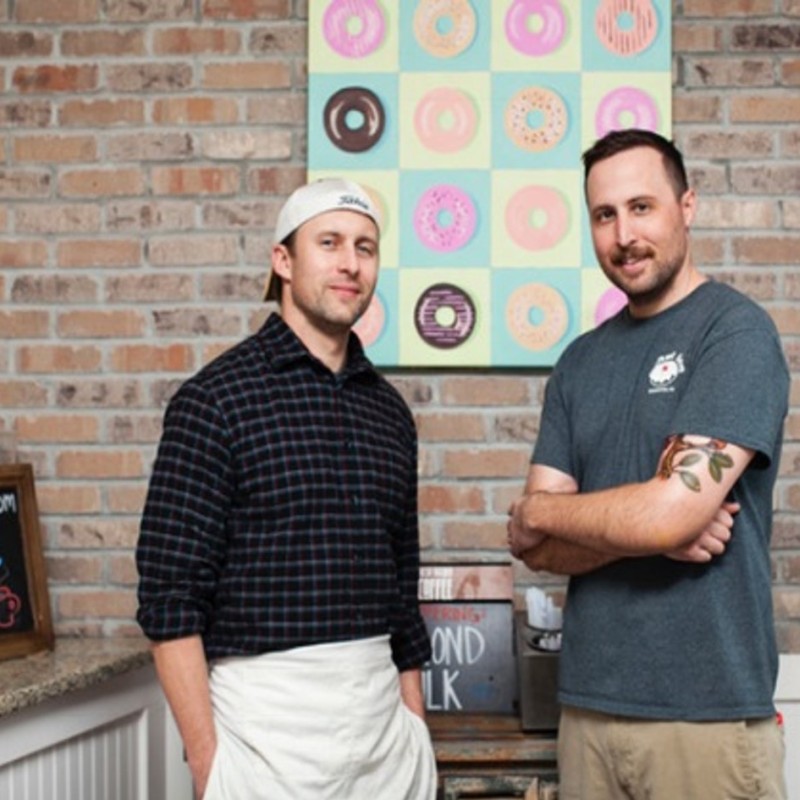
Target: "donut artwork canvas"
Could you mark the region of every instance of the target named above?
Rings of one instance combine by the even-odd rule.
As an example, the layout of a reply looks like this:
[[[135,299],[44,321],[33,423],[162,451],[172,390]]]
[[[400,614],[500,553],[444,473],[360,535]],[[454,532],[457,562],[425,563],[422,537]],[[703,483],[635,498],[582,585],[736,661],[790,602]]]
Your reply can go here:
[[[355,328],[375,364],[385,367],[550,367],[573,338],[619,312],[626,298],[607,282],[595,261],[583,198],[581,152],[610,130],[641,126],[671,136],[671,0],[315,0],[309,5],[308,179],[340,175],[360,182],[382,210],[381,272],[375,299]]]

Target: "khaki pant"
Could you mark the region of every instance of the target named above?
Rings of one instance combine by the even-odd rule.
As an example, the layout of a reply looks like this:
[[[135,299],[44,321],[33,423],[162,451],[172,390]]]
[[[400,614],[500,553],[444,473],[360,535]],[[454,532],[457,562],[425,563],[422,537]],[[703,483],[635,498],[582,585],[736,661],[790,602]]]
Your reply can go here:
[[[218,743],[203,800],[433,800],[436,790],[435,756],[426,724],[401,701],[398,672],[392,661],[388,636],[370,639],[300,648],[254,657],[224,659],[213,664],[210,674],[210,686]]]
[[[684,722],[654,721],[613,716],[565,707],[562,711],[558,745],[560,783],[558,800],[787,800],[784,778],[784,731],[774,718],[726,722]]]

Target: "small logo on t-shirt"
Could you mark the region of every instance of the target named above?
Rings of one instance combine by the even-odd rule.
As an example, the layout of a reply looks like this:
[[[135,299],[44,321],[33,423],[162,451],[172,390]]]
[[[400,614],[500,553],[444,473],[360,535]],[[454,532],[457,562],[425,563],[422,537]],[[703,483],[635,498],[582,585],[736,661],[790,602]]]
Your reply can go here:
[[[650,371],[648,376],[650,385],[649,393],[668,392],[674,391],[673,385],[679,375],[685,371],[683,355],[674,352],[658,357],[655,364]]]

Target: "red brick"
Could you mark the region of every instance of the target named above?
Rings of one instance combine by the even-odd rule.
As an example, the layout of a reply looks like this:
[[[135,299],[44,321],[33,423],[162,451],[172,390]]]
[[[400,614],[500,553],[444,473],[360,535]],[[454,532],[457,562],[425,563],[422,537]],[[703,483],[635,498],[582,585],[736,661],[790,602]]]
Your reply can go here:
[[[74,443],[88,443],[97,441],[99,430],[98,421],[96,417],[73,415],[39,415],[37,416],[20,416],[15,419],[14,426],[14,434],[20,442],[53,443],[69,442]]]
[[[708,17],[722,19],[726,17],[747,16],[762,16],[771,14],[773,10],[773,0],[684,0],[683,14],[687,17]]]
[[[47,246],[46,242],[38,240],[33,241],[0,239],[0,267],[7,268],[19,268],[42,267],[46,265],[48,256]]]
[[[111,303],[125,303],[132,302],[149,304],[153,303],[174,302],[188,302],[194,297],[194,281],[192,277],[185,275],[152,275],[132,274],[130,275],[116,275],[106,280],[106,298]]]
[[[143,462],[141,453],[137,451],[126,451],[116,448],[112,451],[94,449],[82,451],[61,451],[55,457],[56,473],[59,478],[110,479],[140,477],[143,473]]]
[[[103,560],[94,555],[89,556],[55,555],[46,555],[46,570],[50,584],[76,584],[101,583],[104,576]]]
[[[450,514],[463,513],[468,514],[481,513],[485,511],[485,498],[482,490],[473,484],[467,486],[456,484],[421,484],[419,491],[419,511],[423,514]]]
[[[48,390],[40,381],[10,380],[7,375],[4,380],[0,382],[0,407],[22,407],[26,408],[47,406],[49,401]]]
[[[800,264],[800,237],[777,234],[779,235],[770,236],[734,237],[732,244],[732,250],[737,263],[744,264],[765,264],[771,267],[781,264],[793,265]]]
[[[14,138],[14,157],[20,162],[88,162],[95,161],[97,157],[97,143],[94,137],[88,136],[27,135]]]
[[[112,311],[86,310],[64,312],[58,315],[56,328],[59,336],[65,338],[141,338],[146,330],[146,319],[140,312],[117,309]]]
[[[17,206],[15,213],[16,217],[16,225],[18,233],[32,233],[36,234],[49,233],[87,233],[100,230],[100,207],[86,203],[81,205],[45,205],[41,206],[25,205]]]
[[[112,379],[106,380],[83,379],[60,382],[57,387],[56,402],[57,407],[78,409],[85,408],[131,408],[141,404],[142,387],[137,381]]]
[[[698,211],[695,224],[699,228],[742,229],[755,228],[773,228],[776,223],[778,212],[776,203],[770,200],[720,199],[713,199],[705,198],[698,204]]]
[[[123,617],[129,619],[134,618],[138,605],[134,589],[124,590],[120,589],[115,591],[105,590],[60,592],[56,598],[57,613],[61,617],[113,617]]]
[[[530,379],[521,377],[482,376],[478,377],[444,377],[441,383],[441,401],[443,405],[489,406],[504,405],[519,405],[528,406],[533,396]]]
[[[202,298],[224,302],[232,300],[249,301],[263,297],[265,278],[265,273],[262,268],[256,275],[245,274],[238,270],[234,272],[221,273],[218,271],[201,277],[200,282],[199,293]]]
[[[479,522],[471,521],[462,521],[446,523],[442,526],[441,544],[442,548],[452,548],[462,550],[472,549],[491,550],[501,550],[505,556],[508,552],[506,536],[505,520],[493,520],[487,519]]]
[[[761,58],[732,58],[728,59],[714,57],[703,59],[684,59],[685,78],[685,86],[690,87],[704,86],[709,87],[735,87],[739,89],[756,86],[770,87],[775,85],[774,65],[771,59]]]
[[[106,226],[109,231],[165,231],[190,230],[195,227],[195,211],[193,202],[160,200],[158,201],[126,201],[109,203],[106,207]]]
[[[134,63],[130,64],[109,66],[106,70],[106,82],[109,89],[115,92],[167,92],[185,90],[191,87],[193,80],[193,71],[191,65],[184,63],[173,64],[157,63],[150,63],[140,64]]]
[[[134,519],[92,519],[70,521],[61,525],[58,532],[57,543],[58,547],[71,550],[82,549],[113,548],[131,547],[135,545],[138,534],[138,521]]]
[[[800,83],[800,59],[789,59],[781,62],[780,67],[780,76],[781,83],[787,86],[797,87]]]
[[[452,413],[453,414],[433,413],[424,412],[416,415],[419,437],[421,441],[484,441],[486,433],[484,419],[481,415]]]
[[[186,166],[182,167],[155,167],[152,171],[152,184],[154,193],[160,195],[223,195],[236,193],[240,186],[240,173],[238,167],[205,167]]]
[[[687,22],[674,17],[672,28],[672,53],[710,52],[717,53],[722,50],[722,30],[720,26],[700,23],[694,20]]]
[[[95,239],[91,240],[66,240],[58,243],[56,255],[58,266],[68,268],[103,267],[123,267],[138,266],[141,262],[141,242],[134,240]]]
[[[64,172],[60,175],[58,188],[59,194],[65,197],[105,197],[143,194],[144,189],[144,177],[140,169],[123,169],[109,170],[89,169]]]
[[[108,19],[115,22],[175,21],[192,19],[194,13],[193,0],[107,0],[106,11]]]
[[[280,167],[253,167],[248,170],[246,177],[247,191],[254,194],[274,194],[286,196],[305,182],[305,167],[282,166]]]
[[[121,99],[85,100],[69,100],[63,104],[59,110],[59,124],[63,126],[98,127],[106,128],[115,125],[132,125],[144,123],[144,101],[131,99]]]
[[[175,124],[182,125],[235,123],[238,118],[238,107],[236,101],[232,98],[194,97],[157,99],[153,105],[153,121],[158,124]]]
[[[28,99],[0,102],[0,126],[15,127],[46,127],[50,124],[52,103],[48,100],[44,99]]]
[[[524,447],[498,449],[486,447],[467,449],[448,449],[443,452],[442,476],[449,478],[473,478],[479,480],[497,478],[524,478],[528,470],[530,459],[530,448]]]
[[[232,55],[238,53],[241,47],[241,36],[239,32],[230,28],[172,28],[161,30],[156,30],[153,35],[153,50],[156,55],[193,54],[198,53],[228,54]]]
[[[99,487],[95,484],[83,484],[72,481],[66,484],[38,481],[36,488],[37,503],[40,514],[47,515],[78,514],[87,514],[98,513],[101,508],[101,499]]]
[[[755,94],[738,94],[731,97],[729,101],[729,114],[731,123],[775,123],[800,121],[800,99],[795,92],[784,92],[778,92]]]
[[[209,159],[246,161],[251,160],[287,160],[291,157],[293,148],[291,130],[270,130],[256,131],[240,130],[236,131],[212,132],[203,135],[202,154]]]
[[[141,484],[131,485],[117,484],[107,487],[106,494],[106,499],[109,512],[115,514],[129,513],[130,514],[140,515],[144,507],[147,490],[146,486]]]
[[[307,26],[295,23],[288,24],[272,24],[267,27],[257,29],[252,32],[249,39],[249,51],[255,55],[274,54],[307,55]]]
[[[73,24],[94,22],[99,18],[100,6],[100,0],[59,0],[55,2],[51,0],[16,0],[14,7],[16,22],[63,23]]]
[[[290,12],[290,0],[202,0],[202,15],[214,19],[278,19],[288,17]]]
[[[238,312],[232,313],[225,309],[204,309],[193,307],[189,309],[158,309],[153,312],[153,319],[156,333],[160,336],[181,337],[197,335],[206,335],[235,337],[241,334],[240,316]]]
[[[761,156],[766,157],[772,155],[774,146],[771,131],[716,131],[710,129],[703,131],[692,132],[679,137],[685,154],[688,159],[705,157],[717,159],[729,158],[733,159],[738,158],[750,159]]]
[[[46,34],[36,31],[22,31],[6,32],[0,31],[0,52],[4,58],[23,57],[27,58],[48,56],[53,50],[53,38],[50,34]]]
[[[162,347],[142,344],[144,345],[127,345],[114,348],[111,357],[111,367],[114,372],[121,373],[164,372],[174,372],[185,373],[191,370],[195,364],[191,347],[183,344],[174,344]]]
[[[110,556],[108,560],[108,572],[111,585],[129,585],[133,586],[138,585],[139,578],[134,555],[131,553],[124,555]]]
[[[127,414],[123,416],[117,416],[110,419],[107,425],[107,437],[109,442],[123,444],[154,444],[159,441],[162,431],[162,414],[135,415]]]
[[[236,201],[205,203],[202,208],[202,220],[204,228],[217,229],[255,229],[260,231],[273,228],[282,202],[277,200],[270,202],[244,202]],[[267,258],[261,263],[269,263]]]
[[[77,65],[57,66],[48,65],[35,67],[18,67],[13,74],[13,84],[20,92],[27,93],[86,92],[94,90],[98,87],[98,68],[94,66],[81,66]]]
[[[23,373],[96,372],[101,367],[102,356],[99,348],[91,346],[80,346],[50,345],[42,344],[35,346],[26,346],[20,347],[17,354],[18,370]]]
[[[129,134],[107,138],[106,149],[108,159],[112,161],[132,161],[139,162],[188,159],[194,155],[194,146],[193,137],[188,133],[160,133],[156,134]]]
[[[252,124],[281,124],[304,125],[307,118],[307,106],[305,96],[294,93],[272,92],[267,96],[258,96],[247,99],[247,120]]]
[[[71,57],[112,56],[142,56],[146,54],[145,37],[145,31],[141,29],[125,30],[103,29],[91,29],[87,30],[67,30],[62,33],[60,41],[62,54]]]
[[[149,263],[155,266],[196,266],[234,264],[238,259],[238,244],[236,236],[198,235],[191,236],[169,237],[151,239],[149,246]]]
[[[98,290],[97,283],[90,277],[78,275],[66,275],[49,273],[44,275],[36,275],[24,274],[15,279],[11,289],[11,298],[14,303],[21,303],[52,304],[62,306],[72,303],[92,303],[96,301],[98,296]]]
[[[237,90],[258,90],[263,91],[279,88],[287,88],[291,86],[291,71],[289,65],[281,61],[270,61],[256,62],[249,62],[209,64],[205,66],[202,84],[203,88]]]
[[[50,324],[49,312],[43,311],[0,311],[0,340],[5,340],[19,338],[39,338],[44,339],[48,336]]]

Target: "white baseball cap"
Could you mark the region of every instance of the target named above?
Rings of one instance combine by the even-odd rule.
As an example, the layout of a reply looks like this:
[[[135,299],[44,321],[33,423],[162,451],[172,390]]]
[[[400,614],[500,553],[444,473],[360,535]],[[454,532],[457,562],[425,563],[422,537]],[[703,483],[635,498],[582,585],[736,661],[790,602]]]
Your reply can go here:
[[[309,183],[296,189],[288,198],[279,213],[274,232],[274,244],[282,243],[305,222],[319,215],[330,211],[341,210],[354,211],[365,215],[372,219],[380,232],[381,222],[380,213],[371,198],[360,185],[350,180],[338,178],[326,178]],[[277,300],[279,295],[280,279],[271,272],[268,280],[264,300]]]

